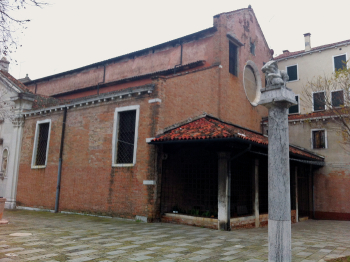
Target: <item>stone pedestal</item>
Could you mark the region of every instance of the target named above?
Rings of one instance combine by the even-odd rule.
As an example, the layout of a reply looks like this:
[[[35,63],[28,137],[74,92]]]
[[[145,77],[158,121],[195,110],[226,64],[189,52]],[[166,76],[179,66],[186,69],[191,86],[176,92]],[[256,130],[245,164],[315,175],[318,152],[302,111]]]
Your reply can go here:
[[[230,206],[231,184],[230,161],[230,153],[226,152],[219,152],[218,155],[218,229],[228,231],[231,229],[230,222]]]
[[[295,98],[295,94],[289,89],[283,85],[267,88],[262,90],[261,100],[259,104],[269,108],[268,128],[268,213],[269,217],[268,222],[269,250],[269,261],[278,262],[286,262],[291,261],[291,214],[290,191],[289,145],[288,118],[288,108],[296,103]]]

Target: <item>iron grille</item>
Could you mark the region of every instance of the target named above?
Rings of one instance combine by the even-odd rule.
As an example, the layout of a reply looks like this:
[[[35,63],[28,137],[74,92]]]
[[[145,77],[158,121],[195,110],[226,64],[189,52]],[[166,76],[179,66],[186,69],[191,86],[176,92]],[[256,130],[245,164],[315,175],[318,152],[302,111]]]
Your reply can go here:
[[[253,182],[254,169],[250,159],[245,156],[240,158],[236,161],[232,161],[231,166],[231,217],[252,215],[253,211],[253,195],[254,191]]]
[[[37,148],[36,155],[36,159],[35,164],[38,165],[45,165],[46,161],[47,146],[48,142],[48,137],[50,124],[48,123],[44,123],[39,125],[39,131]]]
[[[119,112],[118,119],[119,119],[118,128],[117,151],[116,164],[122,164],[133,163],[134,155],[135,130],[136,110],[127,111]]]
[[[176,211],[183,214],[210,217],[212,216],[217,217],[218,189],[218,180],[217,175],[218,169],[217,164],[218,162],[216,153],[205,150],[202,148],[195,149],[187,148],[174,152],[169,152],[167,159],[163,161],[162,187],[161,206],[161,212],[164,213]]]

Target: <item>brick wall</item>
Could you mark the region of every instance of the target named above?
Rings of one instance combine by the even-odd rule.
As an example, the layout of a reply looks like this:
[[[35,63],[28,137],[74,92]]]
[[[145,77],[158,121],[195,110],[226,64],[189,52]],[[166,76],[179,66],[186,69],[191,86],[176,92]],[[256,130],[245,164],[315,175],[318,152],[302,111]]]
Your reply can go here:
[[[201,67],[174,75],[110,86],[99,90],[103,93],[152,82],[156,84],[156,89],[151,96],[145,95],[104,103],[68,109],[63,161],[60,206],[60,210],[85,211],[128,217],[140,215],[153,219],[159,211],[158,187],[143,185],[143,180],[157,180],[159,175],[155,170],[157,164],[155,150],[155,146],[146,144],[146,138],[153,137],[160,133],[167,127],[205,112],[230,122],[259,131],[261,116],[267,116],[267,110],[261,106],[253,107],[246,97],[243,85],[243,73],[246,60],[252,60],[259,68],[270,59],[269,49],[258,24],[250,9],[233,13],[229,13],[213,19],[218,30],[214,35],[184,43],[183,50],[183,64],[206,59],[205,68]],[[17,201],[19,205],[54,208],[55,198],[62,119],[62,113],[55,112],[44,116],[31,116],[26,119],[23,141],[22,156],[20,164]],[[111,161],[114,108],[140,104],[139,134],[136,166],[127,168],[111,168]],[[171,68],[180,62],[180,47],[178,45],[141,56],[106,65],[106,82]],[[49,95],[75,90],[95,85],[103,80],[103,66],[59,77],[30,86],[33,91],[36,87],[37,93]],[[52,126],[47,168],[43,169],[31,169],[30,165],[32,154],[36,121],[51,118]],[[229,42],[226,33],[233,33],[245,45],[240,47],[238,77],[231,75],[228,70]],[[250,38],[256,42],[256,56],[252,55],[249,48]],[[74,98],[94,94],[94,90],[85,93],[63,96],[67,98]],[[147,103],[150,98],[161,98],[161,103]]]
[[[60,204],[60,210],[85,211],[96,213],[112,214],[123,217],[133,217],[139,215],[152,217],[153,207],[153,186],[143,185],[143,180],[153,179],[154,171],[154,160],[153,147],[146,144],[146,140],[153,129],[155,119],[154,115],[157,105],[148,103],[151,96],[147,94],[137,97],[127,98],[117,102],[111,102],[79,108],[71,108],[67,112],[65,139],[63,157]],[[62,114],[60,111],[46,116],[36,117],[30,117],[26,119],[23,136],[23,143],[19,174],[17,200],[19,205],[48,208],[54,209],[55,200],[62,121]],[[136,163],[134,167],[112,167],[112,143],[114,111],[116,107],[123,107],[131,105],[140,105],[140,117],[139,122]],[[31,163],[36,121],[50,118],[52,122],[47,167],[42,169],[31,169]]]

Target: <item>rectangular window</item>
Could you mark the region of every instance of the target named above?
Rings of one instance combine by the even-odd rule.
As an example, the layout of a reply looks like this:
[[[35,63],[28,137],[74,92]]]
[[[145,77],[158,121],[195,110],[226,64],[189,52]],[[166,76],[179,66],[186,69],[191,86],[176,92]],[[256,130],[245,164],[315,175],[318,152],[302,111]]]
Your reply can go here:
[[[250,53],[254,55],[255,57],[255,43],[254,43],[250,41]]]
[[[326,131],[324,130],[312,130],[312,148],[315,149],[322,149],[327,148],[326,137]]]
[[[288,66],[286,67],[287,73],[289,77],[289,81],[294,81],[298,80],[298,70],[297,65],[291,65],[293,66]]]
[[[49,144],[50,134],[51,120],[45,120],[43,121],[39,121],[37,122],[35,135],[33,151],[32,162],[32,168],[42,168],[46,167],[48,154]]]
[[[325,110],[325,93],[326,92],[323,91],[319,92],[313,93],[313,111],[320,111]]]
[[[346,54],[342,54],[344,55],[334,56],[334,71],[340,70],[347,67],[346,62]]]
[[[139,106],[130,106],[128,107],[116,108],[115,112],[114,121],[113,145],[112,156],[112,166],[133,166],[136,162],[136,153],[138,133]]]
[[[298,104],[296,105],[294,105],[289,108],[289,114],[297,114],[301,113],[299,111],[299,95],[297,95],[295,96],[295,100],[296,100]]]
[[[344,105],[344,95],[343,90],[336,90],[338,91],[333,91],[331,92],[331,96],[332,106],[335,107],[340,107]]]
[[[230,42],[229,43],[229,72],[234,75],[237,76],[238,76],[237,67],[238,66],[237,59],[237,54],[238,50],[237,46]]]

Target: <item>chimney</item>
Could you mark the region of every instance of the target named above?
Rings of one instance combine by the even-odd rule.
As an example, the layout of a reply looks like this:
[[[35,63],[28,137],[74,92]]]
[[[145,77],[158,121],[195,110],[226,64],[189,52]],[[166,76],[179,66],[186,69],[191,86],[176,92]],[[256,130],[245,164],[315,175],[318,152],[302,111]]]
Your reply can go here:
[[[289,53],[289,50],[283,50],[283,54],[288,53]]]
[[[310,33],[306,33],[305,35],[304,33],[305,45],[305,51],[310,51],[311,49],[311,41],[310,39],[311,35]]]
[[[10,62],[8,61],[7,60],[4,56],[0,61],[0,70],[2,70],[8,72]]]

